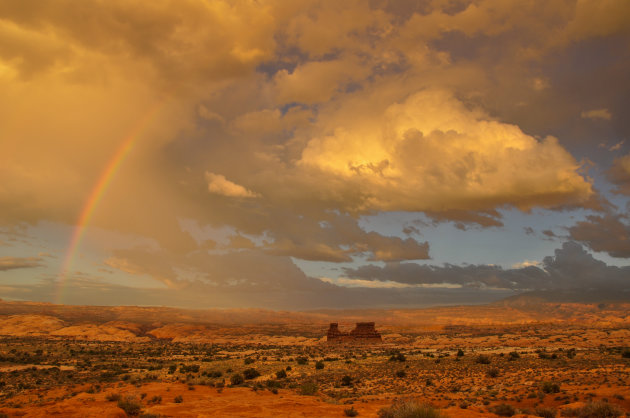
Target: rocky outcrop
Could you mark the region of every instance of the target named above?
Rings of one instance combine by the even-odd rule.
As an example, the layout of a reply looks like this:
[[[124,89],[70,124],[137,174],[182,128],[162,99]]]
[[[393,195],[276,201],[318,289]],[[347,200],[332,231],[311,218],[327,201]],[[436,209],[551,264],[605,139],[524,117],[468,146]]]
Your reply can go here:
[[[378,343],[382,342],[382,337],[375,329],[375,322],[358,322],[353,330],[348,333],[339,331],[338,323],[330,323],[330,324],[327,334],[327,343],[340,343],[344,344],[359,343]]]

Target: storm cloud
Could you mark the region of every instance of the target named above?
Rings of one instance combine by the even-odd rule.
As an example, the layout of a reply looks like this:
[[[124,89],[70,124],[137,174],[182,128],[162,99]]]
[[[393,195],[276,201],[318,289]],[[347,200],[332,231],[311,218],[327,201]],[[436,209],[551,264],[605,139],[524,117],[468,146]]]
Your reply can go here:
[[[442,266],[421,265],[413,263],[390,263],[384,266],[367,265],[356,268],[345,268],[346,277],[366,280],[389,281],[414,285],[445,285],[452,284],[464,287],[479,287],[520,290],[567,289],[597,287],[630,287],[630,267],[609,266],[593,257],[580,245],[572,241],[563,243],[561,248],[557,249],[554,256],[544,257],[541,267],[529,266],[520,268],[506,269],[499,266],[485,265],[474,265],[458,266],[449,264]]]

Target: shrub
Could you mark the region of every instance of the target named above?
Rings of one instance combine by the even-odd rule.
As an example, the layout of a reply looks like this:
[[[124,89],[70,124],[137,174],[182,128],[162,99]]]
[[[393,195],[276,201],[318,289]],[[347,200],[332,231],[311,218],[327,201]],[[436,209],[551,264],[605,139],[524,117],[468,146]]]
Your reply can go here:
[[[121,399],[121,395],[118,393],[110,393],[106,396],[106,400],[111,402],[118,401]]]
[[[308,360],[306,357],[298,357],[296,360],[298,365],[303,365],[307,364]]]
[[[560,390],[560,386],[556,383],[545,381],[546,382],[542,382],[541,387],[542,392],[549,394],[550,393],[558,393]]]
[[[488,377],[493,378],[494,378],[498,377],[500,373],[498,369],[493,367],[493,368],[488,369],[487,373],[486,373]]]
[[[316,383],[312,382],[306,382],[300,386],[300,394],[303,395],[313,395],[317,393],[318,389],[318,387]]]
[[[244,383],[244,378],[241,374],[235,373],[230,378],[230,383],[234,386],[239,385]]]
[[[200,366],[196,364],[191,364],[193,365],[184,365],[180,366],[180,370],[179,368],[180,373],[195,373],[199,372]]]
[[[396,377],[401,378],[407,377],[406,376],[406,372],[404,370],[400,370],[395,373]]]
[[[149,399],[148,403],[151,404],[160,404],[162,401],[162,397],[158,395],[154,396],[150,399]]]
[[[129,416],[135,416],[140,415],[142,410],[142,406],[135,398],[131,397],[127,397],[124,399],[119,399],[117,404],[119,408],[120,408]]]
[[[463,357],[464,355],[464,353],[462,349],[458,349],[457,356],[458,357]]]
[[[259,376],[260,376],[260,374],[257,370],[253,368],[250,368],[243,371],[244,378],[247,380],[253,379]]]
[[[382,408],[378,412],[378,418],[443,418],[444,414],[439,410],[427,404],[420,404],[413,400],[403,400],[396,400],[391,406]]]
[[[562,415],[566,417],[591,418],[599,418],[618,417],[622,415],[623,411],[617,406],[604,402],[592,402],[580,408],[566,409],[562,411]]]
[[[497,415],[502,416],[510,417],[513,416],[516,412],[515,408],[513,406],[506,404],[500,404],[490,408],[490,411]]]
[[[177,395],[174,399],[174,402],[177,403],[182,403],[183,401],[183,397],[181,395]]]
[[[358,415],[358,411],[355,410],[354,407],[352,407],[348,409],[344,409],[344,412],[346,416],[351,417],[355,417]]]
[[[535,415],[540,417],[547,418],[555,418],[557,414],[557,413],[556,409],[552,408],[546,408],[540,407],[535,409]]]
[[[223,372],[214,370],[207,373],[208,377],[214,378],[218,378],[222,377],[222,373]]]
[[[324,362],[320,360],[315,363],[315,368],[319,370],[324,369]]]
[[[406,358],[403,353],[397,352],[390,357],[389,361],[397,361],[402,362],[406,361]]]
[[[347,375],[344,375],[341,380],[341,385],[344,386],[351,386],[352,384],[353,378]]]
[[[622,358],[630,358],[630,348],[629,350],[628,348],[623,350],[621,356],[622,354]]]
[[[513,360],[518,359],[520,358],[520,354],[518,352],[514,351],[508,354],[509,358],[509,360]]]
[[[275,373],[277,378],[279,379],[286,378],[287,376],[287,374],[285,370],[280,370]]]
[[[282,383],[276,380],[267,380],[266,382],[266,386],[269,388],[279,388],[283,386]]]
[[[489,356],[485,355],[480,355],[475,359],[476,363],[483,364],[490,364],[491,361]]]
[[[244,359],[244,364],[247,365],[254,363],[254,359],[248,357]]]

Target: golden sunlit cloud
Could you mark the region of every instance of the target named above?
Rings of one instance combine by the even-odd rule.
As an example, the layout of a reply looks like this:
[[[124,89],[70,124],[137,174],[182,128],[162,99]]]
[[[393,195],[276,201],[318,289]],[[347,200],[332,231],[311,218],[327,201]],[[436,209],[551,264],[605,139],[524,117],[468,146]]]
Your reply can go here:
[[[579,164],[552,136],[540,141],[525,134],[516,126],[492,120],[478,110],[469,110],[449,92],[442,90],[425,90],[411,95],[403,102],[390,105],[379,119],[355,120],[352,125],[335,127],[331,135],[310,140],[303,152],[300,164],[342,177],[362,191],[366,199],[360,203],[362,209],[423,211],[468,210],[482,210],[504,205],[512,205],[526,210],[534,206],[550,207],[584,202],[593,194],[591,184],[578,173]]]
[[[227,179],[223,175],[206,172],[206,178],[208,182],[208,188],[209,192],[230,197],[244,197],[246,198],[257,197],[258,195],[242,186]]]
[[[587,111],[582,111],[581,113],[581,117],[585,119],[590,119],[597,120],[595,119],[611,120],[612,116],[610,112],[606,109],[602,109],[595,109]]]

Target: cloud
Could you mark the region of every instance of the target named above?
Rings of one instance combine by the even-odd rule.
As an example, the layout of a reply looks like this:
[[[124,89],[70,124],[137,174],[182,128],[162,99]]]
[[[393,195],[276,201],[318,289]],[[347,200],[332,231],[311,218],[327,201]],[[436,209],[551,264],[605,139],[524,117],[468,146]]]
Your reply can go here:
[[[283,228],[274,228],[269,234],[270,239],[265,249],[273,254],[289,256],[311,261],[350,262],[353,257],[365,256],[371,261],[393,261],[423,259],[429,259],[429,246],[427,242],[421,243],[412,238],[402,238],[394,236],[385,236],[373,231],[367,232],[358,225],[358,220],[351,216],[328,212],[321,221],[286,215],[278,220],[283,223]],[[268,225],[272,225],[273,219],[268,219]]]
[[[603,109],[595,109],[587,111],[582,111],[580,115],[582,119],[587,119],[598,120],[596,119],[611,120],[612,116],[609,110],[605,108],[601,108]]]
[[[539,266],[541,262],[529,260],[524,260],[524,261],[516,263],[511,266],[513,270],[514,269],[518,269],[533,266]]]
[[[208,185],[208,190],[212,193],[229,197],[238,197],[249,198],[258,197],[259,195],[238,184],[226,179],[223,175],[206,172],[205,174]]]
[[[625,140],[621,140],[623,141],[620,141],[608,148],[609,151],[616,151],[620,150],[622,146],[625,142]]]
[[[145,66],[143,76],[156,76],[171,83],[170,88],[201,83],[233,77],[252,71],[259,62],[269,56],[274,46],[272,34],[274,26],[270,8],[253,4],[233,4],[229,2],[219,1],[208,4],[192,2],[182,3],[171,1],[155,4],[145,2],[131,6],[122,1],[100,3],[89,1],[71,8],[71,2],[44,1],[36,8],[4,3],[0,8],[0,15],[24,32],[47,37],[46,42],[37,42],[39,49],[23,49],[16,62],[28,68],[34,67],[40,71],[51,70],[50,57],[55,57],[56,64],[66,71],[75,71],[91,59],[99,60],[100,56],[114,56],[128,64],[130,60],[146,61],[150,64]],[[59,54],[55,48],[61,49],[64,54]]]
[[[345,274],[349,279],[368,280],[385,282],[390,281],[412,285],[428,284],[453,285],[468,287],[494,288],[527,290],[544,289],[630,286],[628,279],[630,272],[630,267],[622,267],[608,266],[585,251],[580,245],[573,242],[565,242],[560,249],[555,250],[555,256],[545,257],[540,268],[531,262],[507,270],[498,266],[486,265],[471,265],[459,266],[448,264],[441,266],[422,265],[414,263],[390,263],[385,266],[366,265],[355,268],[344,268]]]
[[[585,243],[590,248],[595,251],[606,252],[613,257],[624,258],[630,258],[630,226],[621,220],[627,220],[626,216],[607,214],[603,216],[587,216],[586,220],[578,222],[568,229],[571,239]]]
[[[50,221],[74,226],[105,170],[126,139],[133,138],[133,146],[109,180],[90,219],[89,225],[152,241],[153,252],[124,245],[125,254],[103,245],[100,250],[110,267],[128,274],[153,276],[157,285],[182,292],[208,270],[217,278],[196,290],[211,293],[218,283],[229,293],[229,266],[237,283],[254,280],[254,272],[244,272],[239,263],[259,263],[267,267],[270,287],[275,279],[297,294],[318,283],[303,279],[288,258],[345,263],[369,260],[390,263],[429,258],[429,242],[362,230],[356,219],[389,211],[422,211],[436,223],[453,221],[458,228],[503,226],[503,207],[563,209],[588,206],[597,192],[571,153],[575,136],[561,129],[585,109],[606,110],[610,116],[623,114],[628,61],[625,51],[627,3],[551,1],[545,9],[533,2],[505,2],[501,0],[412,2],[287,2],[182,2],[171,0],[156,2],[42,0],[34,7],[18,2],[0,2],[0,123],[5,140],[1,151],[12,158],[0,165],[0,225]],[[624,158],[617,159],[608,176],[622,194],[628,192]],[[231,238],[217,245],[206,227],[230,229]],[[596,63],[587,73],[572,70],[578,59]],[[193,220],[203,241],[182,226],[182,219]],[[377,301],[407,300],[405,295],[389,293]],[[612,124],[579,123],[595,128],[623,122],[611,116]],[[295,282],[282,282],[282,274],[294,275]],[[226,269],[214,270],[204,256]],[[270,295],[265,304],[285,297]],[[409,225],[404,233],[420,234]]]
[[[256,244],[250,239],[240,234],[236,234],[229,237],[229,242],[227,246],[228,248],[239,249],[251,249],[256,248]]]
[[[617,186],[616,192],[620,194],[630,195],[630,154],[623,156],[615,159],[611,168],[606,173],[608,179]]]
[[[375,288],[409,288],[414,286],[408,284],[396,282],[388,281],[376,281],[357,279],[351,279],[342,277],[337,279],[325,278],[320,278],[322,281],[339,285],[352,288],[352,287]]]
[[[479,303],[487,303],[515,294],[510,291],[480,291],[476,289],[464,289],[398,288],[345,288],[313,279],[313,289],[308,290],[291,288],[281,289],[274,287],[249,287],[237,284],[220,288],[210,283],[193,282],[175,292],[161,287],[143,288],[108,283],[94,278],[71,277],[65,282],[64,296],[66,303],[78,305],[120,306],[124,305],[139,306],[173,306],[204,309],[211,308],[243,308],[247,307],[297,310],[331,308],[387,308],[393,305],[412,307],[423,307],[448,304]],[[46,279],[35,284],[7,286],[2,288],[3,297],[31,301],[52,301],[59,290],[56,280]]]
[[[347,210],[424,211],[440,212],[485,211],[507,205],[527,210],[535,206],[554,207],[565,205],[578,205],[588,200],[593,194],[591,183],[578,173],[579,165],[553,136],[540,141],[525,134],[516,126],[495,121],[478,110],[470,110],[446,90],[428,89],[413,94],[400,103],[390,104],[381,115],[353,119],[337,126],[330,126],[329,134],[310,139],[298,164],[305,169],[315,170],[354,186],[361,196],[359,201],[344,202]],[[335,182],[329,182],[326,187],[334,187]]]
[[[43,267],[42,258],[38,257],[17,257],[5,256],[0,258],[0,271],[6,271],[16,269],[28,268]]]
[[[340,89],[343,93],[343,88],[351,82],[360,80],[369,75],[369,69],[356,60],[345,60],[323,61],[310,62],[297,67],[291,74],[286,70],[279,71],[274,77],[278,98],[280,104],[296,102],[308,104],[327,101]]]

